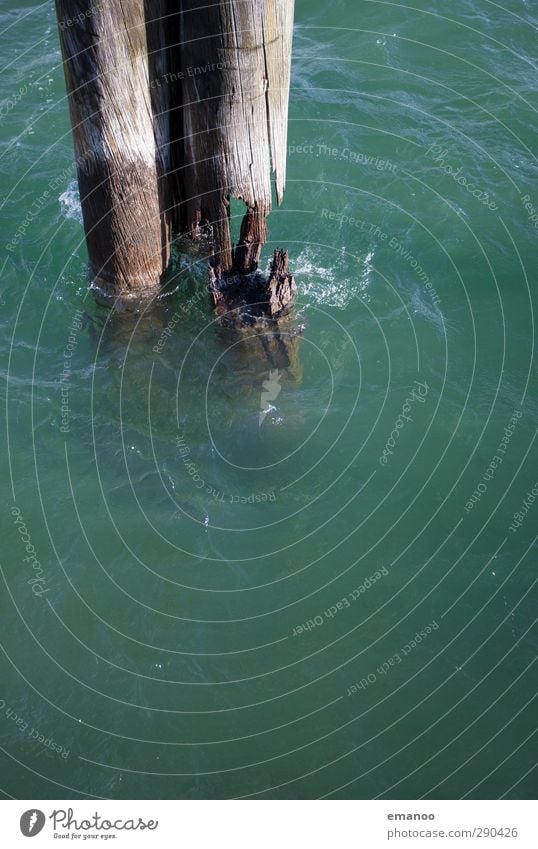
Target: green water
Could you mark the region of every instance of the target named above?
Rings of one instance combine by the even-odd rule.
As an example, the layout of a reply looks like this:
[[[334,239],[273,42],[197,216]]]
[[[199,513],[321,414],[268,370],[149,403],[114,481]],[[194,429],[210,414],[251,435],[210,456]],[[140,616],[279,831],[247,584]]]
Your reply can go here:
[[[387,3],[368,0],[300,0],[297,7],[289,131],[288,182],[284,205],[271,215],[269,248],[287,246],[298,285],[298,308],[289,330],[305,325],[293,369],[270,365],[254,346],[216,325],[204,295],[205,265],[194,250],[184,256],[181,288],[172,299],[140,314],[118,314],[96,304],[86,287],[85,254],[53,4],[1,6],[2,56],[0,140],[2,261],[1,336],[4,428],[0,724],[1,792],[14,798],[529,798],[534,794],[535,658],[533,592],[538,506],[527,499],[536,482],[536,371],[533,365],[536,258],[536,80],[533,65],[538,17],[532,2]],[[181,317],[170,336],[160,337],[178,309]]]

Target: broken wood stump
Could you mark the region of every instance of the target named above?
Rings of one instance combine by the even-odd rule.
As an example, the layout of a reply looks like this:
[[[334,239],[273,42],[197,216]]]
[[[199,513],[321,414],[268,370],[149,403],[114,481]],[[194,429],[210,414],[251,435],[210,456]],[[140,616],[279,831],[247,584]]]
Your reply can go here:
[[[228,323],[247,326],[275,321],[288,314],[295,298],[296,284],[288,268],[288,251],[277,250],[274,256],[268,280],[256,267],[247,273],[234,269],[225,273],[218,267],[211,266],[209,288],[216,313],[226,319]]]

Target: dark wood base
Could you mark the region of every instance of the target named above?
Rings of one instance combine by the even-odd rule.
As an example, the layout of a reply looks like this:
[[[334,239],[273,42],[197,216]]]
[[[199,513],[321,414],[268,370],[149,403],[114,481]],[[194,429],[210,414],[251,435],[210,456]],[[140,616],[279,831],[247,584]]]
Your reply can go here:
[[[288,314],[294,302],[296,291],[295,281],[288,267],[288,252],[283,250],[275,251],[269,279],[259,270],[243,273],[235,269],[223,273],[218,265],[211,265],[209,288],[213,304],[217,313],[233,325],[246,327],[273,323]]]

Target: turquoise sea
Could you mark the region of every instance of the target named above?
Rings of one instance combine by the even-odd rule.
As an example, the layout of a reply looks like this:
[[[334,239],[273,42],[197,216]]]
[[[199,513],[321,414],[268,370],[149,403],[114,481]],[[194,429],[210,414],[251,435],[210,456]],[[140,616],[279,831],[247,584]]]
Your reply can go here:
[[[117,312],[97,303],[87,287],[86,258],[54,4],[1,1],[0,170],[2,467],[0,787],[3,798],[399,799],[532,798],[535,793],[536,666],[537,388],[535,333],[538,214],[536,58],[538,7],[529,0],[390,1],[386,0],[297,0],[285,200],[272,214],[265,262],[275,247],[287,247],[298,288],[298,305],[285,333],[303,328],[291,368],[268,363],[255,343],[218,325],[207,300],[204,250],[178,245],[179,290],[171,297],[139,312]]]

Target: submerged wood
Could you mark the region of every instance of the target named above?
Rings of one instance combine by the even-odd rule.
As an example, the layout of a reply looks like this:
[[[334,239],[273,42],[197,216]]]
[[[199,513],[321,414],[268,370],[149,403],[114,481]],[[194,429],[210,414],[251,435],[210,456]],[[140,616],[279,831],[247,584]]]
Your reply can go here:
[[[268,278],[257,270],[245,273],[232,270],[228,273],[216,275],[214,268],[210,268],[210,292],[217,314],[226,318],[229,323],[247,325],[260,324],[281,318],[287,315],[294,301],[296,290],[296,284],[288,268],[288,253],[280,250],[275,252],[270,274]]]

